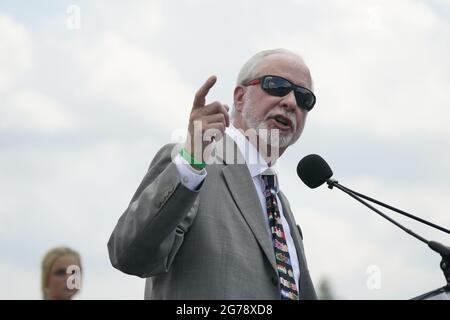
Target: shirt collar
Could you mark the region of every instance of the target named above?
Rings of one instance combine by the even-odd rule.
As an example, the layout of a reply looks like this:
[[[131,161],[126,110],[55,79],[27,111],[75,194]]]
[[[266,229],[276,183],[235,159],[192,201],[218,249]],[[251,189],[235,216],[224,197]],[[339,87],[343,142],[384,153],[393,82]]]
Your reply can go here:
[[[251,177],[253,178],[267,172],[271,171],[277,176],[278,172],[278,168],[277,163],[269,167],[265,159],[261,155],[256,148],[244,135],[242,130],[238,129],[232,125],[226,128],[226,134],[232,138],[238,147],[244,159],[249,170]],[[278,188],[277,178],[276,180],[275,178],[277,190]]]

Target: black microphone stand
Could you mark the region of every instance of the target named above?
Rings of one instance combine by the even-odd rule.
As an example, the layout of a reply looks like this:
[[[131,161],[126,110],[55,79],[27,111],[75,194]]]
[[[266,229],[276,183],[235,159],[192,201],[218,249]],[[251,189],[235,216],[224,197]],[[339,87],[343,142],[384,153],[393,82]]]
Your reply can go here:
[[[339,185],[343,188],[357,196],[367,200],[371,202],[384,207],[388,209],[420,222],[427,225],[444,232],[450,234],[450,230],[435,224],[423,219],[413,215],[394,207],[377,200],[367,196],[363,194],[346,187]]]
[[[436,241],[430,241],[422,237],[399,223],[365,201],[363,199],[367,200],[399,213],[445,232],[450,233],[448,229],[443,228],[425,220],[414,216],[403,211],[388,205],[340,185],[336,179],[328,179],[327,182],[329,190],[335,187],[353,198],[403,230],[407,233],[421,241],[427,244],[429,248],[441,255],[442,259],[440,263],[440,267],[444,274],[446,281],[446,285],[443,287],[412,299],[417,300],[428,299],[438,295],[446,295],[448,300],[450,297],[450,248]]]

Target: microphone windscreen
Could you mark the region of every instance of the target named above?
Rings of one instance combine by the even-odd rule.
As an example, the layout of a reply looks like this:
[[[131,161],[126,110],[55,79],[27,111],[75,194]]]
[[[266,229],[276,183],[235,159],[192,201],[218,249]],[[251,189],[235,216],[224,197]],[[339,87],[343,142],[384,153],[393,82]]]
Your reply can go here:
[[[298,164],[297,169],[297,173],[300,178],[308,187],[312,188],[316,188],[326,182],[333,174],[331,168],[321,156],[314,154],[310,154],[301,159]]]

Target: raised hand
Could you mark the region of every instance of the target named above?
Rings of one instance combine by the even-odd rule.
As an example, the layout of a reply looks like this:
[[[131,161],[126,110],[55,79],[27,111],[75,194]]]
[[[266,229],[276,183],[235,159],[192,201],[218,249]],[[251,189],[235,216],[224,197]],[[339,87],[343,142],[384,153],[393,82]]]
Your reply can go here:
[[[206,81],[199,89],[196,93],[190,115],[188,129],[188,134],[184,146],[187,152],[191,155],[198,161],[206,162],[210,155],[203,154],[209,144],[213,141],[214,138],[219,139],[224,134],[225,128],[230,125],[229,113],[228,115],[229,108],[228,106],[217,101],[207,104],[206,103],[206,97],[210,89],[213,87],[217,80],[216,76],[210,76]]]

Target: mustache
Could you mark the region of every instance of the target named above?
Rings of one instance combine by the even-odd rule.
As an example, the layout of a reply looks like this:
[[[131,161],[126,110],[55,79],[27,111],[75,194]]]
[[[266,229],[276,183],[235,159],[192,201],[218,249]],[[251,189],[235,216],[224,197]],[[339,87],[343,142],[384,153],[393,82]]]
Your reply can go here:
[[[289,119],[292,125],[294,132],[297,128],[297,122],[296,118],[294,114],[290,112],[286,112],[284,109],[280,111],[274,110],[273,110],[268,113],[264,119],[264,121],[266,121],[278,115],[281,115]]]

